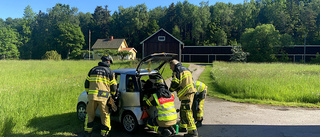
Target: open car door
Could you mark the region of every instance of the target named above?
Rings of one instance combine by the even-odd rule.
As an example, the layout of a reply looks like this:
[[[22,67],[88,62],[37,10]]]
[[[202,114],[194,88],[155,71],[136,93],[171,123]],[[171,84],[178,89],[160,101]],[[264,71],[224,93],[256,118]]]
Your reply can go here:
[[[159,71],[163,66],[165,64],[171,60],[173,59],[177,59],[177,54],[171,53],[154,53],[142,59],[138,66],[136,70],[137,73],[140,74],[140,72],[146,70],[150,72],[152,71],[150,70],[155,70],[159,72]]]

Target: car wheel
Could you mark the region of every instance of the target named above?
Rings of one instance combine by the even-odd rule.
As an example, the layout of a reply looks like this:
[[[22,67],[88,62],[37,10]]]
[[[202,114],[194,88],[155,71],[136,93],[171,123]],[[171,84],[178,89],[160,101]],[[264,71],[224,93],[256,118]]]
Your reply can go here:
[[[125,130],[129,133],[134,133],[138,128],[138,123],[136,118],[132,113],[128,112],[124,114],[122,118],[122,124]]]
[[[85,121],[86,115],[86,105],[83,103],[82,103],[78,105],[77,108],[77,116],[80,121]]]

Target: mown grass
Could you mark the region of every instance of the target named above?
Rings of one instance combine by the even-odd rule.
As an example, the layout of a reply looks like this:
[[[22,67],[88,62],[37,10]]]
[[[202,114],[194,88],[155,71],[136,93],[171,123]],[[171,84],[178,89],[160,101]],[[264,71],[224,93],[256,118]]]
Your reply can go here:
[[[85,61],[80,61],[0,61],[1,68],[0,73],[1,77],[0,82],[0,136],[17,137],[21,136],[25,137],[50,136],[73,136],[83,131],[83,123],[78,120],[76,116],[76,111],[77,99],[80,93],[84,91],[84,81],[90,69],[97,65],[98,61]],[[137,65],[137,61],[116,61],[111,67],[111,69],[128,68],[135,68]],[[168,66],[164,72],[164,77],[170,77],[172,72]]]
[[[320,75],[319,66],[317,65],[294,64],[272,63],[273,64],[267,63],[237,63],[215,62],[211,66],[207,66],[205,72],[202,73],[200,80],[204,81],[208,81],[209,87],[209,95],[214,96],[228,100],[242,102],[246,102],[279,105],[313,107],[320,107],[319,99],[320,101],[320,85],[319,81]]]

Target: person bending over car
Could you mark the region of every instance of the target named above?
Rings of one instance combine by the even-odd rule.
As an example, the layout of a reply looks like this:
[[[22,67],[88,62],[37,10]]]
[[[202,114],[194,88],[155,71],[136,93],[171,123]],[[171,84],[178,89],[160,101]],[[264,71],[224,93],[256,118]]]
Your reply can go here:
[[[194,112],[195,113],[196,113],[196,121],[197,121],[196,125],[197,127],[201,127],[202,126],[203,116],[203,105],[206,97],[207,91],[207,86],[202,82],[198,81],[194,81],[195,88],[197,89],[197,92],[194,98],[193,106]],[[195,114],[193,115],[195,116]]]
[[[89,72],[87,77],[85,81],[85,86],[88,96],[88,102],[86,110],[87,113],[85,121],[85,126],[84,128],[85,132],[85,136],[91,136],[94,124],[93,122],[95,117],[95,112],[98,106],[101,113],[101,121],[102,125],[101,132],[101,136],[105,137],[106,136],[110,136],[109,131],[111,130],[110,119],[109,107],[107,105],[108,99],[112,96],[116,95],[116,91],[117,85],[114,72],[109,68],[113,61],[112,57],[108,55],[104,55],[101,59],[103,61],[98,63],[98,66],[93,67]]]
[[[198,133],[197,128],[195,124],[192,112],[192,108],[193,100],[195,93],[197,92],[194,86],[193,78],[191,72],[178,61],[174,59],[170,62],[170,68],[173,72],[171,85],[169,89],[171,92],[176,91],[177,91],[177,95],[180,101],[181,101],[180,112],[180,116],[181,120],[179,126],[179,132],[184,132],[188,131],[188,133],[184,135],[186,136],[190,136],[197,137]]]
[[[158,113],[156,117],[152,119],[149,119],[147,123],[147,127],[156,132],[161,134],[162,136],[167,137],[175,134],[176,131],[174,130],[172,126],[176,124],[177,120],[177,115],[176,110],[174,106],[174,96],[165,86],[162,79],[158,79],[155,85],[156,85],[156,92],[153,94],[148,98],[145,96],[143,99],[144,105],[152,106],[156,106]]]

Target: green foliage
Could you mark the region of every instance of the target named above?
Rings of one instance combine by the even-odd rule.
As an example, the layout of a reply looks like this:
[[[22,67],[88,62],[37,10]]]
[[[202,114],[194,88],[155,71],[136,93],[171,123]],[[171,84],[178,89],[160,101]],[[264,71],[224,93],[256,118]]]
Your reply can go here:
[[[233,54],[231,58],[230,59],[231,61],[236,62],[245,62],[247,61],[247,57],[249,54],[248,52],[244,52],[241,47],[237,46],[234,46],[231,50]]]
[[[58,60],[56,61],[61,60],[61,56],[57,51],[53,50],[49,51],[48,51],[43,55],[42,59],[49,60]]]
[[[283,62],[290,62],[290,58],[288,57],[288,53],[286,53],[282,51],[281,50],[282,55],[278,60],[278,61]]]
[[[249,0],[251,1],[244,1],[243,4],[237,4],[218,2],[209,5],[209,2],[201,2],[197,5],[192,4],[187,1],[176,2],[164,7],[157,7],[149,10],[145,4],[141,4],[126,8],[121,6],[112,15],[107,6],[98,6],[93,10],[93,14],[78,12],[78,9],[65,4],[58,3],[53,7],[48,7],[47,12],[42,12],[34,13],[30,6],[25,7],[24,18],[7,18],[5,21],[0,19],[0,27],[10,28],[19,34],[17,38],[12,40],[18,51],[13,48],[12,54],[13,58],[32,59],[40,59],[46,51],[55,50],[61,53],[63,59],[67,59],[71,53],[81,50],[88,50],[89,45],[89,30],[91,30],[91,48],[96,39],[108,38],[113,35],[116,38],[124,38],[129,46],[138,50],[138,57],[142,50],[140,42],[161,28],[163,28],[180,40],[183,41],[186,46],[191,45],[241,45],[246,46],[248,41],[242,39],[250,28],[255,28],[255,33],[259,33],[256,29],[261,28],[262,24],[272,24],[274,29],[279,35],[274,38],[264,38],[268,41],[260,41],[265,36],[272,36],[271,31],[260,32],[261,36],[254,35],[251,39],[252,43],[255,43],[255,51],[248,57],[248,61],[274,61],[274,57],[273,53],[279,53],[274,44],[278,46],[293,45],[303,45],[306,37],[306,45],[318,45],[320,42],[320,30],[318,27],[320,24],[319,11],[320,2],[316,1],[285,1],[281,0],[273,1]]]
[[[181,34],[179,27],[176,25],[175,25],[172,31],[172,35],[178,39],[181,39],[181,35],[180,32]]]
[[[84,58],[86,55],[89,56],[89,51],[85,50],[76,49],[74,50],[70,53],[70,59],[84,59]],[[92,51],[91,54],[92,56]]]
[[[83,46],[84,42],[84,37],[79,26],[74,25],[67,23],[57,24],[57,30],[56,34],[57,36],[55,39],[55,40],[60,47],[58,48],[61,53],[62,53],[62,57],[65,58],[69,59],[69,55],[74,49],[76,53],[77,52],[81,50]]]
[[[21,22],[22,27],[20,31],[19,31],[21,43],[21,46],[18,48],[20,53],[20,58],[25,59],[31,59],[32,47],[33,46],[31,40],[32,32],[32,28],[33,30],[32,24],[35,23],[35,19],[36,15],[32,10],[31,6],[29,4],[25,9],[23,18]]]
[[[18,48],[19,43],[18,38],[19,36],[17,32],[13,29],[8,26],[4,27],[0,27],[0,59],[18,59],[19,57],[19,52],[17,46]]]
[[[214,40],[217,44],[218,45],[222,45],[220,46],[227,45],[227,34],[221,29],[219,29],[215,32],[214,36]]]
[[[125,57],[131,54],[131,52],[124,50],[123,51],[119,51],[118,54],[121,58],[123,61]]]
[[[108,54],[106,55],[117,56],[119,53],[119,51],[115,50],[106,49],[102,50],[97,50],[96,49],[95,54],[99,54],[103,55]]]
[[[257,26],[255,29],[251,28],[246,30],[242,36],[241,40],[242,42],[242,47],[245,51],[250,53],[250,56],[248,57],[248,61],[261,62],[270,62],[274,60],[274,58],[272,55],[276,54],[278,51],[274,48],[275,46],[280,44],[280,40],[279,42],[280,36],[279,31],[275,30],[275,27],[271,24],[264,24],[260,26]]]
[[[316,55],[313,59],[312,57],[310,63],[315,64],[320,64],[320,56],[318,51]]]

